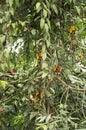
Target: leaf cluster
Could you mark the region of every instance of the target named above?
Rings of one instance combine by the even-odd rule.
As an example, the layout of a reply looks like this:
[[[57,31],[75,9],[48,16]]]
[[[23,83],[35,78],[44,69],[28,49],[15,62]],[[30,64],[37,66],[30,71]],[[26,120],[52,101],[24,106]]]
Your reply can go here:
[[[53,130],[71,130],[75,129],[79,130],[86,129],[86,66],[86,6],[85,8],[86,3],[85,0],[36,0],[6,0],[0,2],[0,65],[0,128],[8,130]]]

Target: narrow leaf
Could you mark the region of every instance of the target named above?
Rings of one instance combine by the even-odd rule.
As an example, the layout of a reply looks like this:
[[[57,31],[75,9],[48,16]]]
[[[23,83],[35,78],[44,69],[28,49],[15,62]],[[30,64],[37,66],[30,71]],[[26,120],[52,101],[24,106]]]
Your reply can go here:
[[[58,10],[55,4],[54,5],[53,3],[52,8],[56,14],[58,14]]]
[[[43,18],[41,18],[40,23],[40,28],[43,29],[45,23],[45,19]]]

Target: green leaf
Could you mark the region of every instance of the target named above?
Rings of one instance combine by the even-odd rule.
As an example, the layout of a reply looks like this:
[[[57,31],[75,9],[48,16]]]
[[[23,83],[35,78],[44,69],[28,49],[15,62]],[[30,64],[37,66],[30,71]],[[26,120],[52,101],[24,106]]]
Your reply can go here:
[[[50,41],[46,39],[47,48],[48,47],[51,45]]]
[[[49,0],[45,0],[45,3],[49,9],[50,6],[50,4]]]
[[[10,12],[13,16],[15,11],[14,9],[15,8],[11,8],[10,11]]]
[[[1,43],[4,42],[5,39],[5,35],[0,35],[0,41]]]
[[[45,19],[43,18],[41,18],[40,23],[40,28],[43,29],[45,23]]]
[[[4,22],[3,21],[3,19],[0,19],[0,23]]]
[[[6,81],[0,80],[0,83],[3,88],[4,90],[8,84],[8,82]]]
[[[58,14],[58,10],[55,4],[54,5],[53,3],[52,8],[56,14]]]
[[[44,125],[37,127],[36,130],[41,130],[39,129],[47,130],[47,126],[45,125]]]
[[[19,0],[15,0],[16,7],[17,6],[21,5],[20,4]]]
[[[42,78],[45,78],[48,74],[48,72],[44,70],[43,72],[42,70]]]
[[[78,14],[80,15],[81,10],[80,7],[76,6],[75,7],[75,8]]]
[[[73,0],[69,0],[70,4],[72,1]]]
[[[49,29],[51,29],[51,24],[49,19],[46,19]]]
[[[32,120],[37,114],[37,112],[31,112],[30,115],[30,120]]]
[[[45,27],[44,27],[46,32],[50,31],[49,30],[48,24],[46,23],[45,22]]]
[[[68,75],[68,76],[72,83],[78,83],[83,84],[82,80],[81,79],[76,77],[77,76],[72,75]]]
[[[48,14],[51,14],[51,12],[48,7],[47,7],[45,3],[43,3],[43,5]]]
[[[41,4],[40,2],[37,2],[36,6],[36,10],[38,10],[40,8]]]
[[[48,57],[47,56],[45,51],[42,55],[43,60],[44,60]]]
[[[86,128],[83,129],[83,128],[79,129],[75,129],[78,130],[86,130]]]
[[[47,97],[51,97],[52,96],[52,92],[51,94],[48,90],[45,90],[45,93]]]
[[[42,69],[47,69],[48,68],[48,64],[45,62],[43,62],[42,65]]]
[[[47,12],[44,8],[43,11],[43,15],[45,19],[47,16]]]
[[[55,94],[55,90],[52,88],[50,88],[51,93],[54,94]]]
[[[44,121],[46,118],[46,116],[42,116],[42,118],[41,116],[39,122],[44,122]]]
[[[10,6],[11,8],[12,6],[14,1],[12,0],[8,0],[8,2]]]
[[[48,123],[51,118],[51,117],[50,113],[46,119],[46,123]]]
[[[36,35],[36,30],[34,29],[31,30],[32,35]]]

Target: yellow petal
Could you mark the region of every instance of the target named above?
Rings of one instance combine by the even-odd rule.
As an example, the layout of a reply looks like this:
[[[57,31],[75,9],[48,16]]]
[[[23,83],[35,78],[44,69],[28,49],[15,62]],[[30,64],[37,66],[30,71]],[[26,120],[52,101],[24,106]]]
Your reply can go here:
[[[82,60],[83,58],[83,54],[84,53],[80,52],[78,54],[79,59]]]
[[[70,34],[71,33],[76,30],[75,26],[71,26],[69,30]]]

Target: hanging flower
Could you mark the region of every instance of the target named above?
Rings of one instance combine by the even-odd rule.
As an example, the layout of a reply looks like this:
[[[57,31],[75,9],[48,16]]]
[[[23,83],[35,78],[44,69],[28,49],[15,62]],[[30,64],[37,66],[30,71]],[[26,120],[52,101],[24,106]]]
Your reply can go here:
[[[40,91],[38,90],[36,90],[36,96],[39,96],[40,95]]]
[[[73,33],[75,33],[76,31],[76,27],[74,26],[70,26],[69,31],[71,33],[75,32]]]
[[[42,57],[42,53],[37,53],[36,56],[37,60],[41,59]]]
[[[83,60],[83,53],[82,52],[78,52],[78,56],[80,60]]]
[[[53,71],[56,72],[56,68],[57,68],[55,64],[53,67]]]
[[[36,92],[36,97],[40,99],[40,97],[41,99],[43,95],[43,91],[41,89],[37,89]]]
[[[76,40],[76,27],[74,26],[70,26],[69,30],[70,36],[70,40]]]
[[[59,75],[62,71],[62,66],[57,66],[56,68],[56,64],[53,68],[53,71],[58,73]]]

